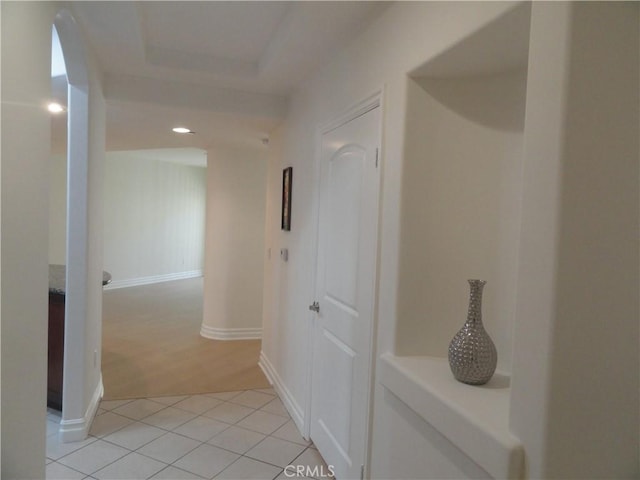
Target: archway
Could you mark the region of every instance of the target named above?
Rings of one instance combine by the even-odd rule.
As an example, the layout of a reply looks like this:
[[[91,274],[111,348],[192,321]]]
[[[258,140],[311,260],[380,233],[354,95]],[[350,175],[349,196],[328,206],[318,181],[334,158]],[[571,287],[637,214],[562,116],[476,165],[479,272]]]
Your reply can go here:
[[[99,325],[93,325],[90,309],[90,300],[95,291],[93,284],[96,266],[101,270],[101,256],[92,259],[92,232],[90,216],[90,160],[91,156],[90,75],[85,41],[78,25],[69,11],[63,8],[55,17],[54,25],[60,39],[68,81],[67,112],[67,211],[65,337],[62,420],[60,426],[61,440],[66,442],[80,440],[86,437],[102,392],[101,379],[96,387],[94,370],[99,368]],[[89,341],[98,331],[98,341]]]

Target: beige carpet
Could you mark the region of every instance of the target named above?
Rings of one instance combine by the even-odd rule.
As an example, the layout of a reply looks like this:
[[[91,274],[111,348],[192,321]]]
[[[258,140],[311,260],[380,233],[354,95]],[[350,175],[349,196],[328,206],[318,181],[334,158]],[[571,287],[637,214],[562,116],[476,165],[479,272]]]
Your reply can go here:
[[[257,364],[260,350],[260,340],[236,341],[216,341],[203,338],[199,334],[202,318],[202,278],[166,282],[158,284],[105,291],[103,301],[103,317],[102,372],[106,400],[242,390],[268,387],[269,383]]]

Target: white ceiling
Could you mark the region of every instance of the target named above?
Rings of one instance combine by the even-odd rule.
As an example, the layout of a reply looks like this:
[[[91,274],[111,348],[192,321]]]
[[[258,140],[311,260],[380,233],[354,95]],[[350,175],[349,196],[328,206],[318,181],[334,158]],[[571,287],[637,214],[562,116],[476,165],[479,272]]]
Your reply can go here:
[[[107,150],[122,150],[173,148],[207,148],[222,143],[264,147],[261,140],[276,128],[286,113],[288,98],[293,89],[333,54],[357,35],[387,6],[388,2],[322,2],[218,1],[105,2],[82,1],[70,3],[72,12],[86,35],[103,73],[103,88],[107,104]],[[64,149],[64,117],[54,119],[54,152]],[[182,136],[172,133],[170,128],[179,124],[191,128],[197,134]],[[64,84],[54,81],[54,96],[63,97]]]

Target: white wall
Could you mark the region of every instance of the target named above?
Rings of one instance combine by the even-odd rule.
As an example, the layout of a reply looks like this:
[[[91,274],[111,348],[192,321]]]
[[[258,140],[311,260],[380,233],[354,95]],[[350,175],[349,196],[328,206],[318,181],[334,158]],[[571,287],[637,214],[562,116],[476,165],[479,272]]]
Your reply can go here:
[[[288,117],[272,143],[282,144],[269,159],[269,195],[267,219],[268,230],[267,245],[274,253],[285,247],[289,248],[289,262],[285,264],[274,254],[266,265],[265,297],[272,295],[277,301],[264,311],[263,359],[271,366],[289,395],[289,402],[302,415],[307,414],[307,362],[309,358],[308,335],[312,319],[307,307],[314,299],[312,271],[315,257],[316,218],[313,198],[317,179],[314,174],[315,136],[317,128],[381,87],[385,87],[383,150],[383,188],[381,204],[378,317],[378,353],[395,349],[396,306],[402,166],[404,147],[404,129],[407,113],[407,74],[423,63],[513,6],[505,3],[425,3],[394,3],[367,31],[301,87],[293,97]],[[395,404],[386,398],[383,387],[376,386],[371,477],[396,479],[392,458],[398,454],[399,442],[389,448],[384,440],[389,419],[397,415]],[[289,165],[293,166],[294,175],[292,232],[279,231],[281,170]],[[464,455],[445,441],[444,454],[434,449],[432,439],[414,434],[411,423],[404,423],[394,435],[415,440],[415,450],[437,458],[446,455]],[[416,458],[404,466],[404,474],[418,478],[427,477],[421,458]],[[451,469],[452,476],[460,473]]]
[[[66,205],[67,185],[67,162],[66,155],[53,155],[50,160],[49,166],[50,176],[49,199],[49,263],[66,265],[66,249],[67,227]]]
[[[113,282],[108,288],[115,288],[202,274],[203,267],[206,188],[204,168],[184,165],[159,160],[150,155],[147,159],[138,152],[134,155],[124,152],[109,152],[106,156],[104,175],[104,268],[112,274]],[[64,202],[66,189],[66,158],[55,155],[51,161],[50,221],[49,252],[50,262],[64,264],[66,244],[66,211]]]
[[[262,330],[263,267],[264,249],[266,175],[267,168],[264,150],[241,148],[211,148],[207,153],[206,249],[205,256],[204,293],[202,335],[209,338],[223,339],[260,338]]]
[[[48,275],[47,244],[48,163],[50,154],[50,119],[45,107],[50,91],[51,30],[55,5],[42,3],[1,2],[2,115],[1,224],[2,237],[1,306],[2,396],[1,401],[2,433],[1,478],[45,478],[45,443]]]
[[[525,124],[525,156],[521,155],[524,137],[517,131],[487,131],[455,117],[457,111],[439,101],[432,90],[429,98],[410,90],[417,87],[406,75],[510,9],[514,4],[482,2],[458,3],[406,3],[393,4],[370,28],[295,91],[286,123],[273,135],[269,164],[266,243],[273,253],[286,246],[290,253],[288,264],[273,255],[265,264],[265,299],[264,320],[263,363],[269,366],[296,418],[306,416],[309,315],[307,307],[313,300],[313,271],[315,230],[314,178],[315,131],[322,124],[384,85],[385,93],[378,313],[378,354],[386,351],[443,355],[426,340],[409,343],[407,339],[429,334],[428,328],[421,329],[399,317],[413,302],[399,304],[398,288],[404,288],[400,259],[408,246],[400,235],[402,222],[414,219],[402,207],[403,176],[424,173],[428,167],[405,163],[423,161],[443,144],[419,139],[416,132],[406,136],[418,100],[435,116],[416,116],[432,122],[429,129],[458,122],[460,128],[479,133],[466,138],[503,137],[499,150],[494,142],[477,149],[484,162],[493,156],[502,189],[488,195],[495,205],[487,210],[500,234],[483,232],[483,241],[506,240],[508,262],[493,266],[494,285],[505,288],[507,312],[499,312],[498,298],[488,299],[489,310],[511,320],[493,326],[516,329],[513,353],[509,355],[510,331],[497,332],[506,370],[512,365],[511,429],[523,443],[530,477],[615,473],[627,477],[638,473],[638,268],[637,35],[637,4],[615,6],[580,4],[575,15],[567,5],[533,4],[538,11],[532,24],[532,55],[529,65],[536,80],[527,90],[527,104],[535,106]],[[486,475],[457,447],[417,416],[389,391],[375,381],[370,478],[460,478]],[[279,231],[281,170],[292,164],[294,172],[292,232]],[[424,195],[455,201],[455,192],[439,189],[435,179],[420,177],[404,181],[432,187]],[[524,203],[520,209],[519,170],[524,163]],[[618,119],[604,129],[598,109]],[[610,39],[587,40],[589,28]],[[570,116],[564,114],[566,92],[571,92]],[[466,242],[460,242],[467,258],[475,258]],[[444,158],[436,165],[445,173],[449,167]],[[489,256],[501,262],[499,251],[492,249]],[[518,236],[518,218],[522,217],[523,233]],[[460,296],[463,313],[468,293]],[[427,149],[421,159],[416,144]],[[618,434],[627,443],[618,449]],[[404,264],[421,260],[409,255]],[[442,344],[445,333],[434,330]],[[465,155],[474,151],[464,142]],[[604,134],[603,143],[590,143]],[[590,429],[592,414],[598,427]],[[470,179],[453,170],[454,177]],[[566,47],[573,55],[563,57]]]
[[[102,392],[100,361],[101,350],[102,290],[102,183],[105,143],[105,104],[102,92],[101,74],[92,53],[75,20],[68,10],[62,9],[55,16],[56,29],[61,42],[69,82],[68,99],[68,143],[67,152],[69,164],[67,206],[68,218],[66,302],[65,311],[65,346],[62,419],[60,426],[61,439],[66,442],[83,439],[87,435]]]
[[[101,283],[104,262],[103,255],[103,186],[106,134],[106,106],[102,91],[101,75],[92,53],[88,51],[89,85],[89,168],[87,183],[88,195],[87,215],[88,229],[88,241],[87,256],[88,260],[87,293],[86,339],[82,363],[76,365],[77,371],[84,370],[84,401],[81,411],[85,423],[84,428],[87,434],[92,419],[87,417],[94,414],[97,407],[96,401],[103,392],[101,369],[102,331],[102,297],[103,291]],[[64,372],[68,375],[74,372]],[[68,438],[73,441],[73,435]]]
[[[640,118],[639,77],[639,4],[622,2],[553,4],[533,2],[525,140],[523,215],[522,228],[510,423],[515,434],[525,443],[531,478],[637,478],[640,473],[638,424],[639,386],[638,370],[639,306],[639,145]],[[528,412],[540,412],[535,422]]]
[[[3,60],[3,187],[2,300],[3,314],[3,437],[13,440],[3,445],[3,477],[42,478],[44,471],[44,416],[46,401],[46,355],[48,260],[48,209],[50,140],[51,119],[44,109],[50,94],[51,34],[56,4],[21,4],[17,3],[2,4]],[[78,31],[70,27],[67,18],[58,19],[72,53],[74,76],[79,82],[69,101],[76,120],[72,129],[80,136],[74,152],[76,187],[70,200],[83,221],[74,223],[74,246],[71,251],[77,266],[73,279],[75,299],[66,301],[71,313],[67,315],[66,343],[71,346],[65,354],[63,425],[69,435],[66,439],[86,434],[101,391],[100,358],[101,331],[102,209],[101,183],[104,146],[104,106],[98,70]]]
[[[181,165],[155,159],[129,155],[125,152],[109,152],[106,159],[104,182],[105,204],[104,268],[112,274],[114,287],[143,283],[156,279],[175,277],[202,272],[204,251],[204,234],[206,185],[204,168]]]

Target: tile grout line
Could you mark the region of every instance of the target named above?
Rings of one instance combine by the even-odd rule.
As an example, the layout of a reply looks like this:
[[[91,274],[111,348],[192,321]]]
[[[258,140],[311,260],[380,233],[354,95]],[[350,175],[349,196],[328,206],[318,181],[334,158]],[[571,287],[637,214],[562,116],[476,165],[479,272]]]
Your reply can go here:
[[[102,468],[107,468],[105,467],[114,463],[122,458],[126,457],[130,453],[136,452],[136,450],[132,450],[128,448],[111,441],[104,439],[108,436],[114,433],[116,433],[131,425],[135,423],[141,423],[145,425],[154,427],[166,431],[161,436],[146,443],[138,448],[138,449],[152,442],[158,438],[160,438],[168,433],[174,433],[183,437],[195,440],[184,435],[179,434],[167,429],[153,425],[148,424],[142,421],[143,420],[148,417],[166,409],[169,408],[169,405],[165,405],[163,408],[155,412],[140,419],[134,419],[113,411],[114,410],[107,410],[114,414],[132,421],[132,422],[117,429],[101,437],[89,435],[90,438],[95,438],[95,440],[84,446],[70,452],[58,458],[55,462],[68,456],[80,450],[85,447],[94,443],[101,440],[114,446],[128,450],[128,453],[124,455],[118,459]],[[158,460],[151,457],[145,455],[145,457],[158,461]],[[176,426],[175,428],[177,428],[190,420],[187,421]],[[131,402],[127,402],[127,404],[131,403],[136,400],[132,400]],[[127,405],[125,404],[122,405],[115,408],[119,408],[122,406]],[[142,399],[152,401],[147,398]],[[87,475],[91,475],[96,472],[92,472],[92,473]],[[61,465],[66,466],[62,462]],[[142,452],[138,454],[143,455]],[[159,404],[159,402],[153,402]],[[165,463],[164,461],[160,463]],[[198,447],[194,447],[194,449],[196,448]],[[99,469],[95,471],[99,471]],[[194,412],[189,412],[192,413]],[[221,422],[224,423],[226,422]],[[72,467],[67,467],[70,468]]]
[[[284,468],[271,462],[249,456],[247,453],[270,438],[298,447],[302,447],[302,451],[291,460],[289,464],[294,462],[308,450],[312,448],[310,444],[305,444],[274,436],[274,433],[291,421],[291,416],[262,409],[280,397],[276,394],[251,390],[245,390],[225,400],[204,394],[188,395],[174,403],[166,404],[152,400],[150,396],[131,400],[111,409],[104,408],[102,414],[109,412],[130,422],[102,436],[89,435],[93,440],[87,444],[56,459],[49,457],[51,464],[57,464],[77,472],[82,475],[92,476],[99,471],[118,462],[134,453],[164,465],[154,476],[170,467],[181,470],[200,477],[200,475],[178,466],[175,464],[197,449],[205,445],[239,456],[216,475],[216,477],[243,458],[271,466],[279,470],[274,478],[282,474]],[[91,445],[100,440],[126,451],[124,455],[88,474],[82,472],[59,461],[78,451]],[[138,450],[167,435],[168,432],[198,443],[171,463],[144,454]],[[208,442],[228,431],[232,427],[255,433],[264,436],[258,442],[250,447],[242,454]],[[162,430],[162,434],[132,449],[107,439],[107,437],[136,424]],[[197,419],[207,419],[225,425],[224,428],[206,440],[191,437],[175,431],[182,426]],[[274,416],[286,420],[268,434],[245,425],[238,424],[257,412]],[[149,417],[169,409],[169,406],[195,417],[191,418],[172,427],[160,426],[145,422]],[[137,400],[146,400],[162,406],[159,410],[137,419],[115,411]],[[252,410],[239,418],[233,423],[207,416],[207,413],[225,404],[229,404]],[[176,406],[179,403],[197,395],[204,395],[220,402],[213,407],[200,413]],[[258,407],[254,407],[231,401],[247,392],[255,392],[272,398]]]
[[[111,432],[103,437],[93,437],[97,440],[102,440],[110,444],[114,445],[118,447],[127,449],[131,452],[135,452],[148,458],[158,461],[158,460],[143,453],[138,451],[145,446],[155,441],[164,436],[168,433],[172,433],[181,437],[198,442],[200,442],[200,444],[196,446],[177,459],[172,463],[167,465],[172,465],[179,460],[200,446],[204,444],[219,448],[234,454],[241,455],[237,453],[214,445],[208,444],[208,440],[209,441],[233,426],[238,426],[235,424],[230,424],[221,420],[215,419],[208,417],[204,416],[204,413],[199,415],[192,412],[188,412],[196,415],[195,417],[182,423],[175,426],[173,430],[169,430],[165,428],[150,424],[144,422],[144,418],[145,419],[163,410],[162,409],[139,420],[131,419],[131,418],[112,411],[115,414],[131,420],[133,420],[133,422],[123,426],[120,428]],[[136,449],[132,450],[107,439],[105,438],[112,434],[120,431],[136,423],[140,423],[144,425],[154,427],[159,429],[164,430],[164,433],[158,437],[140,446]],[[174,431],[181,426],[199,417],[202,417],[211,420],[217,421],[223,423],[227,425],[223,430],[214,435],[209,439],[204,441],[187,436]],[[238,420],[239,421],[247,417],[245,416]],[[71,452],[68,455],[75,452],[78,450],[74,450],[74,452]],[[253,430],[247,429],[245,429],[253,432]],[[187,411],[182,409],[181,409],[181,411]],[[216,408],[217,407],[212,407],[212,409]],[[169,406],[165,407],[169,409]],[[254,432],[257,433],[262,433],[260,432]],[[251,413],[247,415],[248,417]]]
[[[213,445],[206,443],[209,441],[202,441],[193,439],[184,435],[179,434],[172,431],[166,433],[174,433],[183,437],[187,438],[191,440],[198,441],[200,442],[200,444],[189,450],[182,455],[171,463],[167,465],[167,467],[171,466],[178,469],[182,470],[203,478],[199,475],[189,470],[177,466],[176,463],[189,454],[195,450],[203,445],[208,445],[212,447],[219,448],[228,452],[236,455],[240,455],[238,459],[231,463],[235,463],[242,455],[223,448]],[[139,454],[151,459],[158,460],[145,454],[141,452],[135,452]],[[215,435],[208,440],[210,440],[219,434],[225,431],[230,427],[235,425],[228,424],[230,425],[224,430]],[[158,439],[153,439],[150,443]],[[217,473],[217,475],[223,471]],[[226,423],[225,421],[221,423]],[[163,434],[163,436],[167,434]],[[209,417],[204,417],[207,418]],[[177,428],[179,427],[174,427]],[[157,437],[160,438],[162,437]],[[166,462],[161,462],[164,463]]]
[[[166,470],[170,467],[190,474],[195,476],[199,478],[199,479],[206,480],[208,480],[203,477],[199,475],[181,468],[175,466],[171,464],[170,464],[155,474],[153,475],[155,476]]]
[[[101,470],[102,470],[120,461],[133,453],[136,453],[133,451],[127,451],[129,452],[108,464],[89,474],[89,476],[92,476]],[[159,462],[165,464],[166,466],[165,462]],[[154,460],[158,461],[159,460],[153,459]],[[165,466],[162,470],[164,470]],[[125,447],[120,447],[123,448]]]
[[[216,474],[213,478],[215,480],[219,475],[223,473],[233,465],[239,461],[243,458],[250,459],[250,460],[259,462],[271,466],[278,468],[280,471],[273,477],[274,479],[284,471],[283,467],[281,467],[265,461],[256,459],[245,455],[240,455],[239,457],[221,471]]]
[[[216,475],[218,475],[242,458],[247,458],[251,460],[257,461],[277,468],[281,470],[276,476],[280,475],[284,470],[281,466],[259,459],[248,456],[246,453],[256,446],[264,441],[268,438],[272,438],[289,443],[293,445],[299,446],[303,446],[304,448],[301,453],[292,460],[292,462],[305,452],[309,447],[272,436],[272,434],[267,434],[246,428],[238,426],[236,422],[236,424],[231,424],[224,430],[218,433],[209,439],[205,441],[201,441],[200,445],[197,446],[187,452],[182,456],[170,464],[168,465],[182,470],[186,470],[177,466],[175,464],[180,460],[196,449],[203,445],[208,445],[212,447],[220,449],[238,456],[239,457],[235,460]],[[208,442],[228,429],[233,426],[247,430],[259,434],[264,435],[264,438],[254,445],[248,449],[245,453],[241,454],[238,453],[220,446],[210,444]],[[190,438],[172,431],[169,433],[174,433],[190,439],[195,441],[195,439]],[[150,457],[141,452],[136,452],[146,457],[153,459],[153,457]],[[245,417],[239,419],[238,422],[245,418]],[[278,430],[281,427],[278,427],[274,432]],[[189,473],[196,474],[188,470]],[[254,412],[258,410],[255,408]],[[246,415],[248,416],[252,414]]]
[[[245,457],[257,461],[280,468],[283,472],[285,468],[271,463],[264,460],[252,457],[246,454],[251,450],[269,438],[271,438],[289,443],[296,446],[303,446],[293,442],[289,442],[289,441],[277,438],[270,435],[268,435],[252,447],[243,454],[242,453],[242,457]],[[302,452],[292,459],[291,462],[295,461],[306,449],[306,446],[302,451]]]
[[[79,473],[80,474],[85,476],[85,477],[90,475],[91,474],[86,474],[74,468],[63,464],[56,461],[52,461],[51,463],[45,466],[45,476],[46,474],[46,467],[48,467],[50,465],[57,464],[61,466],[69,469]]]

